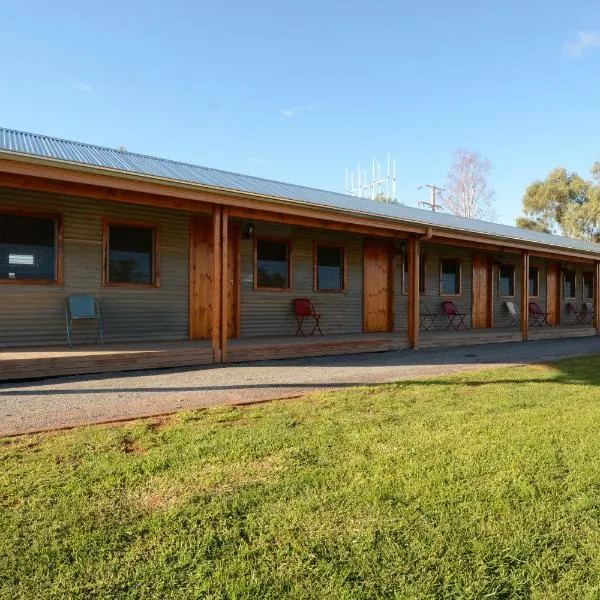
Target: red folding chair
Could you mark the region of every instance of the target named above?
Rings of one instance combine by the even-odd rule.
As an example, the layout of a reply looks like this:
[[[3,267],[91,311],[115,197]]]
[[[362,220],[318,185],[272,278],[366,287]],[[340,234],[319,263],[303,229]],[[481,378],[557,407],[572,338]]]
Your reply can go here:
[[[529,309],[530,323],[532,326],[536,325],[541,327],[550,325],[548,318],[550,313],[542,311],[539,305],[535,302],[529,302],[528,309]]]
[[[581,325],[585,324],[586,314],[575,302],[568,303],[568,312],[573,316],[572,325]]]
[[[320,335],[323,336],[320,326],[320,321],[321,315],[316,313],[313,305],[310,299],[306,298],[293,299],[293,305],[298,327],[295,336],[299,335],[306,336],[302,329],[305,318],[314,319],[314,326],[310,335],[314,335],[315,331],[319,331]]]
[[[462,326],[466,331],[468,328],[464,321],[464,320],[468,313],[461,313],[458,309],[454,302],[450,301],[444,301],[442,304],[444,312],[448,318],[449,322],[446,328],[446,330],[453,326],[453,330],[457,330]]]

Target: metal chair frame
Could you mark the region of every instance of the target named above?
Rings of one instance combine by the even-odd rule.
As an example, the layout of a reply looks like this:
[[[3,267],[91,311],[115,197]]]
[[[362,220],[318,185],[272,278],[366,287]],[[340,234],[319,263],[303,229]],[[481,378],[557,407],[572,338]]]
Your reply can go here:
[[[550,313],[542,311],[539,305],[535,302],[529,302],[528,309],[529,314],[530,318],[530,325],[542,327],[551,325],[548,319]]]
[[[509,313],[511,318],[510,327],[520,327],[520,316],[515,307],[514,303],[511,301],[505,301],[505,305]]]
[[[469,329],[464,320],[468,313],[460,313],[454,302],[450,301],[443,301],[442,304],[444,312],[448,318],[449,322],[446,328],[447,331],[451,327],[456,331],[460,329],[461,325],[465,330]]]
[[[94,296],[86,295],[72,295],[67,297],[65,305],[65,314],[67,343],[70,348],[72,345],[73,321],[77,320],[96,320],[96,336],[95,343],[99,342],[104,345],[103,330],[103,324],[102,317],[98,301]],[[84,305],[78,305],[78,301],[84,302]]]
[[[324,335],[320,327],[320,322],[321,314],[316,313],[312,301],[308,298],[298,298],[293,300],[293,305],[297,323],[298,326],[296,331],[295,336],[300,336],[307,337],[302,328],[305,318],[314,318],[314,326],[310,334],[313,335],[317,330],[322,337]]]
[[[420,314],[420,326],[427,331],[433,328],[438,329],[437,322],[438,313],[432,312],[428,304],[423,304],[424,309]]]
[[[587,317],[587,313],[574,302],[568,302],[568,310],[571,315],[573,315],[573,319],[570,325],[584,325]]]
[[[589,323],[592,324],[594,323],[594,307],[592,302],[585,302],[583,305],[583,312],[585,316],[584,322],[586,322],[589,318]]]

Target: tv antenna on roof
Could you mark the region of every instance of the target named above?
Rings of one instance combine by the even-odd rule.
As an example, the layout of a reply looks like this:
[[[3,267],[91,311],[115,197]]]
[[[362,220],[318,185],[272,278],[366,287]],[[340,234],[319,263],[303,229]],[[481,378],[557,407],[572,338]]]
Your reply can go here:
[[[381,166],[379,162],[376,163],[374,157],[372,161],[371,176],[369,180],[367,174],[367,170],[358,165],[356,173],[350,172],[346,168],[346,181],[345,190],[347,194],[357,197],[388,202],[396,202],[396,158],[392,159],[388,152],[387,159],[387,175],[381,175]]]

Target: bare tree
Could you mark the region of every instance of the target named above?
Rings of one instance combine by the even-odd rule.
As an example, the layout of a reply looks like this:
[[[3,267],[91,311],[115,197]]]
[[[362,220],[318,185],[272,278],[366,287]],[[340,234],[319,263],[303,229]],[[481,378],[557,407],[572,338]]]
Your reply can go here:
[[[446,211],[459,216],[487,220],[493,220],[497,217],[494,208],[494,191],[488,187],[487,177],[491,169],[491,164],[488,160],[481,157],[479,153],[460,148],[455,153],[454,160],[448,173],[442,201]]]

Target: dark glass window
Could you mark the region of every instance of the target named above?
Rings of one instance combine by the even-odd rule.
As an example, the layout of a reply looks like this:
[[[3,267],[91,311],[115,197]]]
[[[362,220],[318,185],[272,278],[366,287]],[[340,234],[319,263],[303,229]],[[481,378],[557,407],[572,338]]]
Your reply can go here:
[[[107,283],[114,283],[155,284],[154,266],[155,262],[155,228],[119,225],[108,225],[108,256]]]
[[[565,271],[563,276],[564,286],[564,298],[576,298],[576,276],[575,271]]]
[[[515,295],[515,280],[514,276],[515,272],[514,265],[499,265],[499,297],[511,297]]]
[[[257,287],[262,288],[288,289],[290,286],[290,282],[289,244],[287,240],[278,240],[256,239],[256,267]]]
[[[442,258],[441,261],[441,286],[440,295],[458,295],[461,293],[460,282],[460,261],[457,259]]]
[[[420,256],[419,281],[419,288],[420,294],[425,294],[426,269],[426,262],[425,255],[421,254]],[[408,262],[408,258],[406,255],[403,262],[404,263],[403,286],[403,292],[408,295],[409,287]]]
[[[0,213],[0,279],[21,280],[44,280],[53,281],[57,279],[57,219],[50,217],[39,217],[24,215],[17,215]]]
[[[321,246],[317,246],[316,255],[316,290],[335,290],[339,291],[344,289],[344,249],[341,247]]]
[[[539,297],[539,271],[538,267],[532,266],[534,267],[529,266],[529,283],[528,292],[530,297]]]
[[[593,288],[594,276],[592,272],[583,273],[583,297],[587,299],[594,297]]]

